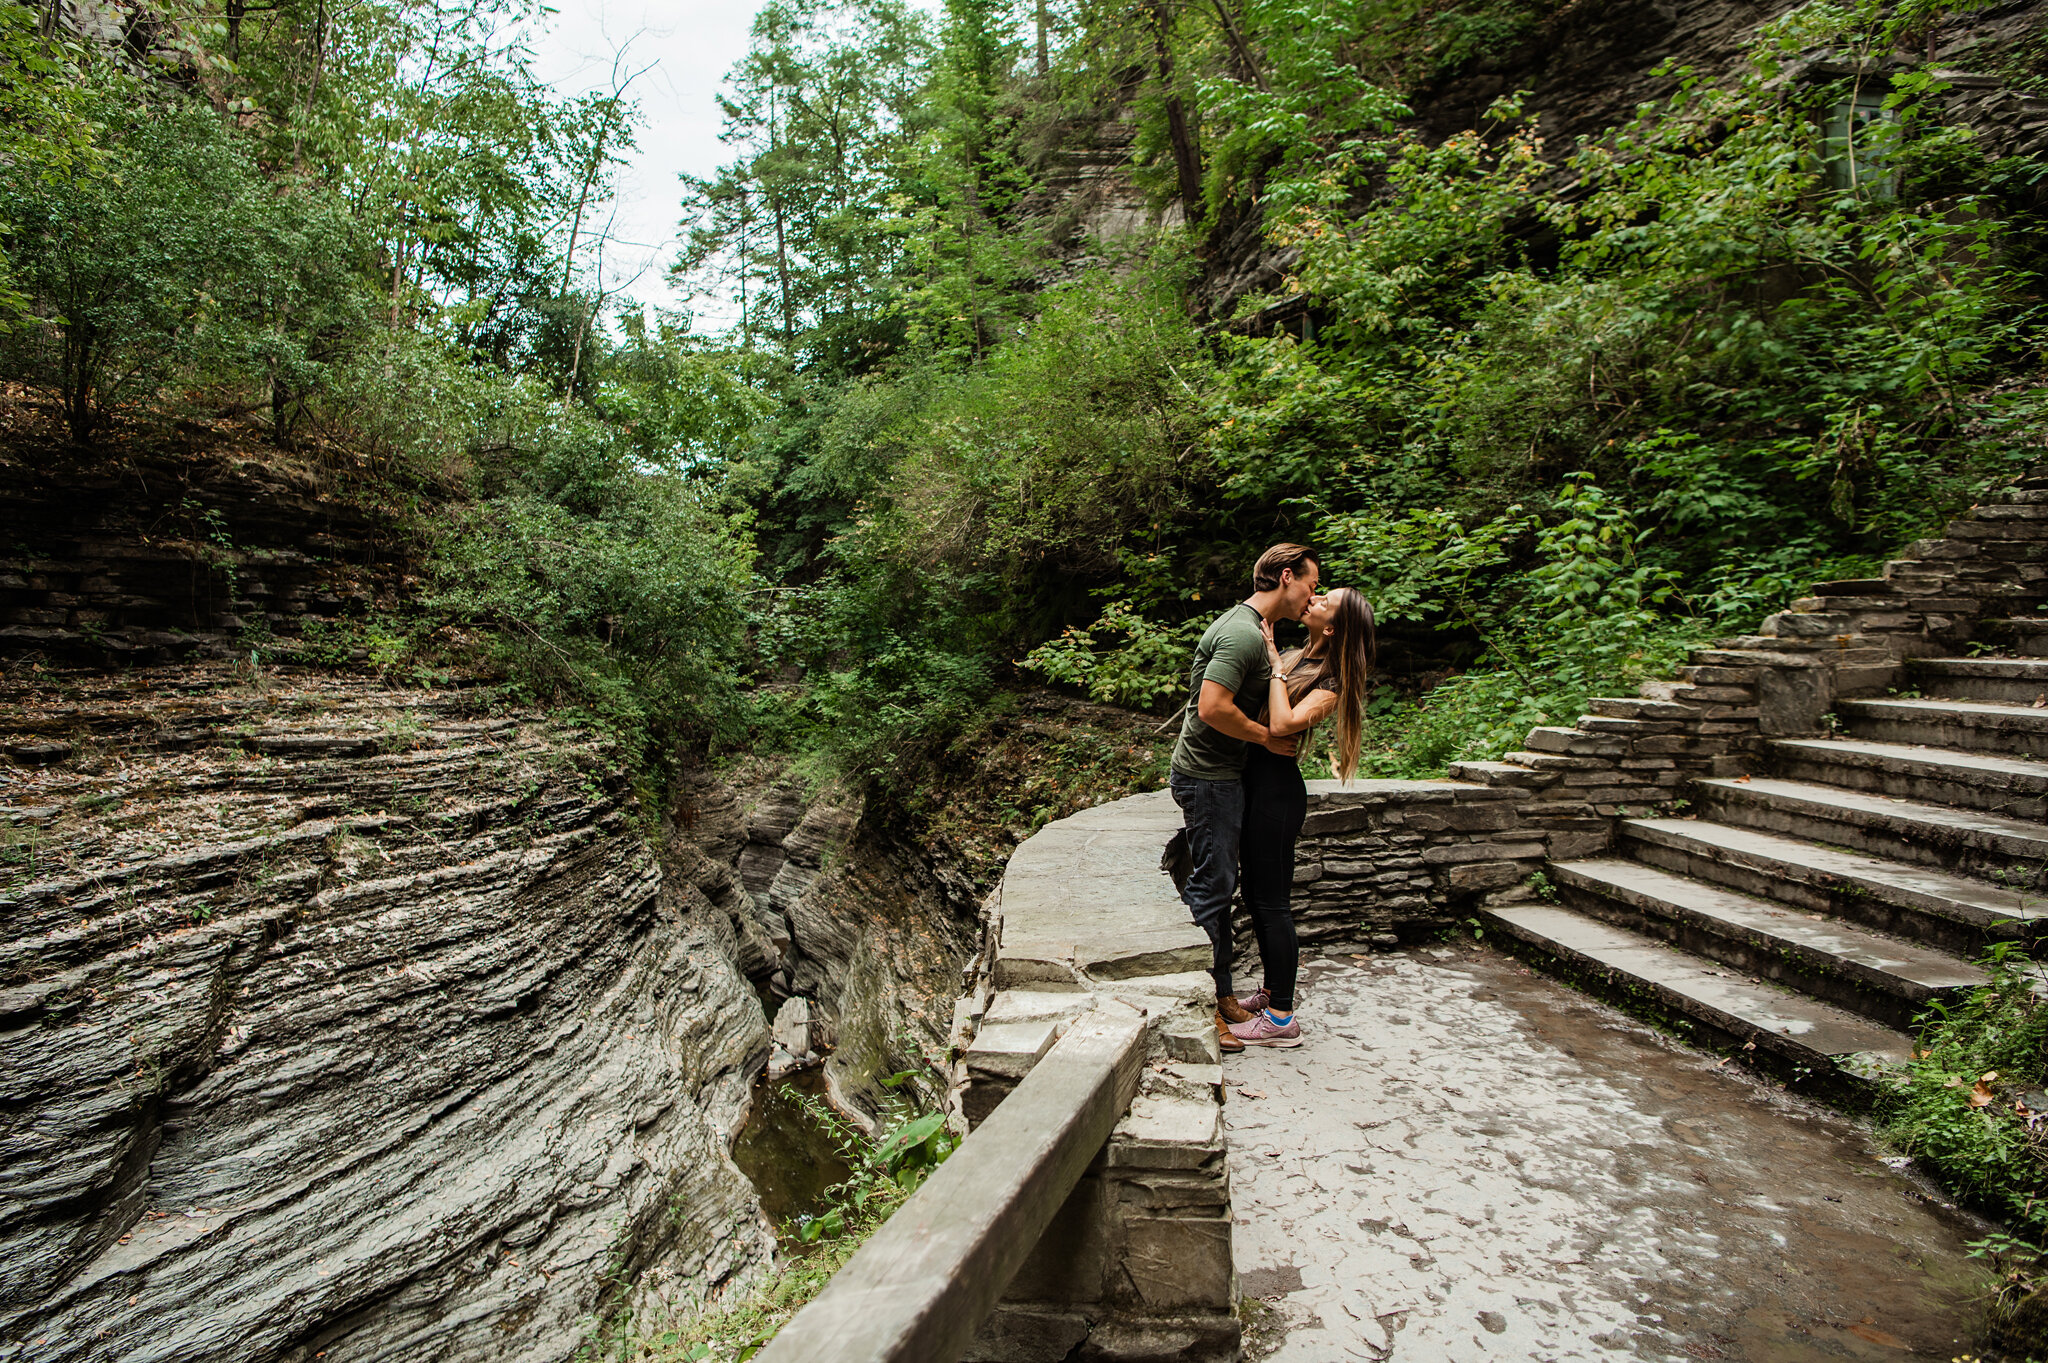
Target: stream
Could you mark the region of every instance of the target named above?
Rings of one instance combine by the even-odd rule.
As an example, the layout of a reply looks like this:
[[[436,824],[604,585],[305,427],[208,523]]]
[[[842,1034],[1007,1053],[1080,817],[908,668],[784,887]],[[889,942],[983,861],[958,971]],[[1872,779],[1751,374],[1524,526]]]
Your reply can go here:
[[[822,1103],[827,1101],[823,1066],[815,1066],[771,1082],[765,1075],[756,1080],[748,1116],[732,1149],[732,1159],[757,1189],[762,1208],[779,1231],[799,1217],[823,1212],[825,1190],[848,1177],[850,1170],[831,1134],[784,1092],[791,1088]]]

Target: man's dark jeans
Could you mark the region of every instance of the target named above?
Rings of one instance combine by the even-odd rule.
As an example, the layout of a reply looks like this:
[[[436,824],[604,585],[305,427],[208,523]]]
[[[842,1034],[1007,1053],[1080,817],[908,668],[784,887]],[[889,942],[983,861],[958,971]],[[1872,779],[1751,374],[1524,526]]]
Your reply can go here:
[[[1245,791],[1241,780],[1204,780],[1173,772],[1168,786],[1183,815],[1192,866],[1180,892],[1196,923],[1204,929],[1212,944],[1212,970],[1218,999],[1232,994],[1230,908],[1239,873],[1239,846],[1245,810]]]

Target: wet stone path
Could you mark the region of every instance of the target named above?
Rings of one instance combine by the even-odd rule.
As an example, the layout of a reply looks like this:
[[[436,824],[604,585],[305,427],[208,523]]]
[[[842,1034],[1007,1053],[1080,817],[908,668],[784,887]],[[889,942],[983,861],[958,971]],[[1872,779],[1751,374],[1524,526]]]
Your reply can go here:
[[[1293,1363],[1380,1360],[1742,1359],[1765,1363],[1970,1357],[1985,1271],[1964,1249],[1984,1228],[1940,1204],[1884,1162],[1884,1151],[1857,1125],[1715,1063],[1487,948],[1467,945],[1305,961],[1300,1006],[1307,1041],[1297,1050],[1253,1050],[1225,1059],[1237,1261],[1245,1296],[1260,1299],[1246,1357]]]

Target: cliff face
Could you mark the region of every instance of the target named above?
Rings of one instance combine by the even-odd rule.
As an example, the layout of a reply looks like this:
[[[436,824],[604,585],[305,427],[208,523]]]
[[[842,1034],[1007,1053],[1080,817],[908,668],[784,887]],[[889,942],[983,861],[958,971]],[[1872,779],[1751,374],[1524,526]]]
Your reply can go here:
[[[697,1295],[764,1258],[770,1243],[746,1182],[724,1155],[766,1027],[699,888],[664,870],[628,818],[609,762],[587,742],[525,718],[473,715],[459,692],[396,692],[369,680],[164,669],[111,676],[15,669],[0,694],[5,863],[0,877],[0,1358],[563,1358],[636,1294]]]
[[[835,787],[811,792],[773,764],[755,762],[724,773],[698,772],[687,783],[672,854],[689,863],[688,877],[721,913],[733,957],[773,1000],[799,995],[812,1001],[817,1035],[836,1094],[856,1110],[874,1111],[886,1096],[880,1078],[923,1061],[942,1062],[966,961],[978,945],[978,896],[944,856],[914,846],[901,832],[868,817],[864,801]],[[944,1091],[936,1069],[917,1088],[931,1101]]]

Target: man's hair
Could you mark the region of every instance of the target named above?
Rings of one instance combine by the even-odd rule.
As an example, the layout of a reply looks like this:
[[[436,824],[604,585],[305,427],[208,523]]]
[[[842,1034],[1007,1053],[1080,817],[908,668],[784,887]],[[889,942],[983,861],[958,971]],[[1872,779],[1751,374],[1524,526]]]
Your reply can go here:
[[[1267,549],[1256,561],[1253,571],[1253,587],[1255,591],[1269,591],[1279,588],[1282,572],[1291,570],[1297,578],[1303,575],[1303,564],[1314,563],[1320,568],[1319,556],[1307,546],[1291,543],[1282,543]]]

